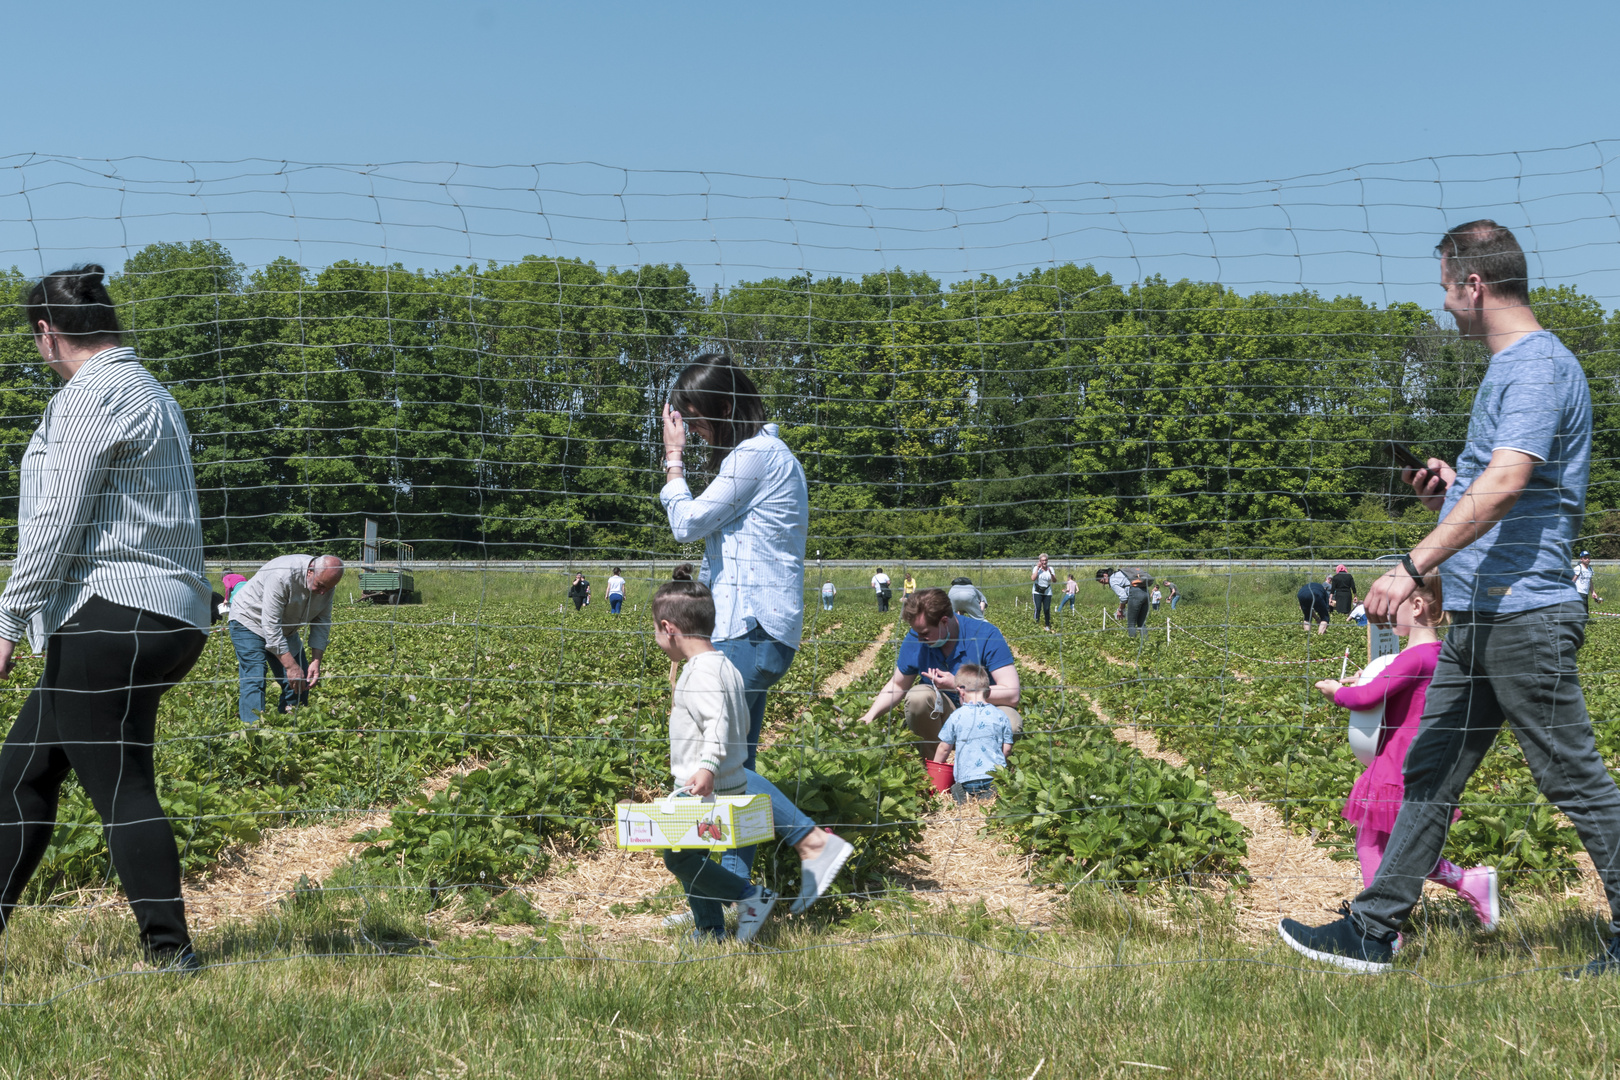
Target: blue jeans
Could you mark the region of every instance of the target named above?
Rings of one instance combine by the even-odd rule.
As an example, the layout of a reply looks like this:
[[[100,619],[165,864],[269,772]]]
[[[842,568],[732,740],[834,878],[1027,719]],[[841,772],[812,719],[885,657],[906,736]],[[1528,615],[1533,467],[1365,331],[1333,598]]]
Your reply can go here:
[[[753,887],[746,877],[740,877],[710,859],[708,851],[701,848],[689,848],[680,851],[666,850],[662,853],[665,865],[684,886],[698,936],[718,939],[726,935],[722,904],[739,900],[750,893]]]
[[[243,724],[255,724],[265,707],[266,684],[265,667],[267,662],[281,689],[279,709],[284,710],[295,705],[307,704],[308,696],[307,688],[300,694],[292,691],[280,658],[268,650],[262,637],[233,620],[228,623],[231,639],[238,658],[239,694],[239,716]],[[296,634],[287,637],[295,660],[301,668],[307,668],[302,643]]]
[[[1058,608],[1059,614],[1066,609],[1072,609],[1074,604],[1075,594],[1071,593],[1064,593]]]
[[[766,691],[786,673],[796,654],[796,650],[776,640],[756,624],[745,637],[713,642],[714,647],[728,658],[742,674],[749,715],[748,753],[744,766],[751,771],[755,766],[757,747],[761,732],[766,702]]]
[[[1610,907],[1610,934],[1620,934],[1620,791],[1596,748],[1594,732],[1580,683],[1576,655],[1584,643],[1587,614],[1578,600],[1507,614],[1465,611],[1452,613],[1453,623],[1440,652],[1419,725],[1403,764],[1405,796],[1375,879],[1351,904],[1351,921],[1372,937],[1390,941],[1420,897],[1423,883],[1441,855],[1455,809],[1466,784],[1493,745],[1504,722],[1510,726],[1541,793],[1568,816],[1601,877]]]
[[[805,826],[794,840],[801,839],[814,825],[767,781],[753,773],[766,703],[766,691],[786,673],[797,651],[776,640],[755,623],[745,637],[713,642],[715,648],[727,657],[742,673],[749,712],[748,752],[744,765],[751,775],[749,793],[757,793],[755,783],[766,785],[758,791],[770,790],[779,837],[789,816],[784,809],[797,817]],[[721,865],[727,870],[746,879],[749,875],[755,852],[753,846],[725,852]]]
[[[822,597],[822,604],[823,610],[831,611],[833,608],[833,597],[825,594]]]
[[[994,796],[995,792],[992,780],[988,778],[963,782],[961,786],[964,793],[968,795],[975,796],[986,794]]]
[[[723,916],[720,911],[720,904],[738,899],[748,891],[746,887],[733,895],[735,880],[748,886],[756,845],[723,851],[720,863],[715,864],[707,858],[707,852],[696,849],[681,852],[665,851],[664,857],[666,865],[686,887],[696,929],[701,933],[714,933],[716,928],[723,930]],[[804,814],[770,781],[751,770],[745,770],[746,795],[768,794],[771,802],[774,826],[779,841],[794,846],[816,828],[815,822]],[[712,875],[700,866],[690,866],[678,857],[696,853],[717,870]],[[701,871],[703,875],[703,893],[696,895],[692,883]],[[714,922],[708,924],[700,911],[701,904],[706,912],[712,909]]]
[[[1175,610],[1179,600],[1179,594],[1171,596],[1170,600],[1171,610]]]
[[[621,607],[624,599],[622,594],[609,594],[608,600],[609,600],[611,613],[616,615],[621,613]]]
[[[779,844],[795,845],[816,828],[816,823],[797,808],[795,804],[769,780],[749,769],[744,771],[747,779],[746,793],[752,795],[764,793],[770,796],[775,830]],[[722,857],[721,865],[730,872],[748,878],[755,856],[756,846],[746,846],[726,851]]]

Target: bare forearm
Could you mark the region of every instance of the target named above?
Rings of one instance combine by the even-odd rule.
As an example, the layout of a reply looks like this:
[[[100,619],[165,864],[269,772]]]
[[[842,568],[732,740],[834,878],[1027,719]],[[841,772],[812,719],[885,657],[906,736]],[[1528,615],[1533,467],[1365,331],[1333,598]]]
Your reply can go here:
[[[1414,563],[1424,575],[1439,566],[1457,552],[1471,545],[1502,521],[1516,503],[1528,478],[1529,470],[1512,468],[1486,470],[1461,498],[1446,517],[1410,554]]]
[[[902,687],[892,680],[880,690],[868,711],[860,718],[862,722],[870,722],[890,709],[900,700],[904,697],[907,688]]]

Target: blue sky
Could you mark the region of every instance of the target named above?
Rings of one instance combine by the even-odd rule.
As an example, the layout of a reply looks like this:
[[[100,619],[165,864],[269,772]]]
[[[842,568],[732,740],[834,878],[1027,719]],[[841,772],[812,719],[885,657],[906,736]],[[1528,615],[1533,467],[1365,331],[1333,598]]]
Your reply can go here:
[[[111,261],[151,237],[216,236],[251,265],[284,252],[315,266],[348,255],[428,266],[556,251],[616,264],[683,260],[700,280],[724,283],[776,272],[857,273],[899,265],[957,277],[1067,261],[1095,261],[1124,278],[1146,273],[1221,279],[1242,290],[1298,286],[1433,303],[1431,234],[1466,213],[1533,229],[1534,269],[1620,304],[1610,203],[1620,145],[1514,158],[1513,153],[1618,138],[1615,5],[1569,4],[1527,18],[1527,5],[1071,4],[448,4],[445,3],[87,4],[69,27],[55,5],[16,5],[8,16],[10,86],[0,188],[0,257],[31,273],[63,258]],[[239,216],[187,202],[187,170],[131,162],[94,174],[18,156],[28,152],[72,158],[206,161],[245,158],[337,163],[464,162],[470,169],[396,168],[379,182],[416,190],[372,214],[358,207],[377,192],[330,196],[332,175],[304,172],[305,189],[262,171],[202,170],[205,196]],[[535,180],[483,166],[590,161],[621,169],[554,169]],[[726,226],[705,232],[704,194],[732,203]],[[550,207],[529,206],[513,193],[539,186],[553,193]],[[721,173],[817,182],[790,190]],[[456,224],[486,190],[498,192],[484,215]],[[1379,161],[1408,165],[1350,173],[1346,168]],[[264,223],[275,216],[301,219],[290,232]],[[1329,182],[1258,183],[1328,173]],[[585,197],[596,208],[575,215],[567,200]],[[604,209],[623,188],[632,202]]]

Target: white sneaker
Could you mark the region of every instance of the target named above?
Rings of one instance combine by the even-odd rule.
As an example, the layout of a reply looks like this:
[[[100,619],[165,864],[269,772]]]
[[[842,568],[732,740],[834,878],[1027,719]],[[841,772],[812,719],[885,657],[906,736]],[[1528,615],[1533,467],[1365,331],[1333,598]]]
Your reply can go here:
[[[751,941],[759,932],[778,899],[778,894],[761,886],[756,886],[754,893],[739,900],[737,904],[738,918],[736,940],[745,943]]]
[[[852,853],[852,845],[835,834],[827,833],[827,843],[820,855],[813,859],[801,863],[801,893],[790,908],[790,913],[801,913],[823,896]]]
[[[668,914],[663,920],[662,924],[665,928],[674,929],[691,929],[694,925],[694,918],[689,908]],[[736,904],[723,904],[723,916],[728,929],[735,929],[738,919]]]

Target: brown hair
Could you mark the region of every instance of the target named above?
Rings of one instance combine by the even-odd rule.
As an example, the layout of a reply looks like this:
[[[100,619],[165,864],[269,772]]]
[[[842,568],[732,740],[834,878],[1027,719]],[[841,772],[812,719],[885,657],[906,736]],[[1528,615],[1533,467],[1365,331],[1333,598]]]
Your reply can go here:
[[[670,394],[670,405],[686,419],[696,417],[706,421],[712,433],[709,468],[715,471],[734,446],[759,433],[765,422],[765,411],[760,393],[746,373],[726,354],[703,353],[677,377]]]
[[[937,624],[953,611],[947,591],[936,587],[932,587],[915,592],[904,600],[902,611],[903,618],[908,623],[914,621],[920,613],[924,615],[930,624]]]
[[[686,562],[675,567],[672,572],[672,580],[691,582],[694,578],[694,568],[692,563]]]
[[[121,344],[123,331],[103,280],[106,271],[98,264],[87,264],[48,275],[35,284],[27,296],[25,309],[31,333],[38,333],[41,320],[55,331],[79,339],[78,345],[92,345],[102,341],[112,346]]]
[[[671,581],[659,587],[652,598],[651,607],[655,622],[669,621],[684,635],[706,637],[713,634],[716,618],[713,596],[708,587],[698,582],[686,581]]]
[[[1434,569],[1427,574],[1423,585],[1415,588],[1413,595],[1422,598],[1430,611],[1439,615],[1431,624],[1437,628],[1450,624],[1449,613],[1444,610],[1442,586],[1439,571]]]
[[[986,692],[991,684],[989,673],[980,665],[972,663],[966,663],[961,666],[955,674],[955,679],[958,689],[972,693]]]
[[[1527,304],[1529,300],[1529,278],[1526,258],[1520,245],[1510,230],[1489,219],[1481,219],[1457,226],[1447,231],[1435,249],[1444,261],[1443,279],[1448,285],[1463,282],[1471,275],[1477,275],[1490,292],[1500,297]]]

